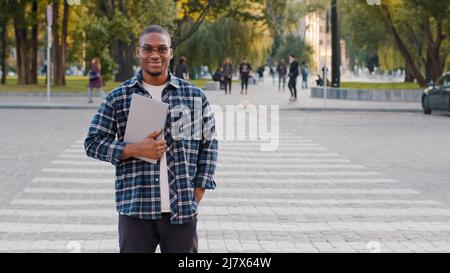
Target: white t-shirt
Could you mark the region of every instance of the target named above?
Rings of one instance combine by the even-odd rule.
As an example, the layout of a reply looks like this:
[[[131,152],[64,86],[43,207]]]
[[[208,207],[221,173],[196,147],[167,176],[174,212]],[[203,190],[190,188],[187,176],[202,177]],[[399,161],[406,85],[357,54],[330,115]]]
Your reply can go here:
[[[160,183],[161,205],[161,212],[171,212],[170,207],[170,196],[169,192],[168,173],[166,156],[165,152],[160,161]],[[166,84],[159,86],[154,86],[147,83],[143,81],[142,83],[145,90],[150,94],[153,99],[161,101],[162,90],[166,87]]]

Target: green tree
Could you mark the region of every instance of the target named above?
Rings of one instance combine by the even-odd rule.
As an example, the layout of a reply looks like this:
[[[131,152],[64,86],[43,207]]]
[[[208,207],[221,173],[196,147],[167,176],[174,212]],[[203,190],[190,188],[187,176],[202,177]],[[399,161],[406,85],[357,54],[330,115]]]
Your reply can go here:
[[[9,13],[10,15],[10,6],[6,4],[8,3],[5,1],[1,1],[0,4],[0,60],[1,72],[2,74],[0,82],[2,84],[6,84],[7,68],[6,62],[8,47],[8,43],[7,26],[10,18]]]
[[[359,11],[364,13],[357,14],[353,14],[353,21],[357,20],[358,16],[370,23],[365,25],[370,29],[366,31],[358,31],[357,28],[361,26],[354,22],[349,26],[353,34],[352,41],[363,40],[367,38],[370,41],[375,37],[383,37],[377,41],[366,42],[366,44],[375,44],[370,46],[377,49],[382,45],[378,41],[385,41],[385,36],[380,34],[386,34],[391,44],[395,47],[398,52],[403,58],[407,72],[413,76],[421,86],[425,86],[430,80],[434,80],[441,75],[445,67],[445,63],[448,58],[450,47],[449,41],[450,25],[450,19],[448,16],[450,9],[450,0],[386,0],[382,1],[380,6],[375,5],[373,6],[367,5],[366,1],[353,1],[346,2],[350,9]],[[383,25],[384,32],[371,31],[373,27],[378,28]]]
[[[15,38],[15,44],[17,51],[17,66],[18,82],[21,84],[37,84],[37,62],[38,40],[38,22],[37,18],[38,10],[38,0],[8,0],[6,10],[12,14]]]
[[[217,10],[205,19],[205,21],[193,35],[182,44],[177,45],[175,52],[176,57],[183,56],[187,57],[190,66],[208,65],[213,71],[222,64],[226,57],[230,58],[235,65],[240,62],[243,56],[247,56],[252,63],[260,64],[266,62],[266,59],[270,52],[272,44],[272,39],[270,31],[271,25],[266,20],[264,14],[268,12],[265,5],[265,1],[229,1],[230,5]],[[181,37],[191,29],[185,25],[180,32]]]

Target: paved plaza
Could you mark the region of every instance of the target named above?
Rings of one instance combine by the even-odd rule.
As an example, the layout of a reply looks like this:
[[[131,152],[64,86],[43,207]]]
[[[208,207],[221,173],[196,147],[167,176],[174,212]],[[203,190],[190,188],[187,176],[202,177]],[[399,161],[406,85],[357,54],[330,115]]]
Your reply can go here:
[[[246,140],[226,139],[219,141],[219,161],[215,179],[217,184],[216,191],[207,191],[199,209],[198,227],[200,252],[450,252],[450,200],[448,138],[450,134],[450,117],[444,113],[426,116],[418,111],[388,112],[335,111],[323,109],[321,100],[308,98],[308,90],[303,90],[299,102],[289,103],[287,92],[280,92],[269,83],[250,87],[250,96],[240,97],[237,86],[230,97],[219,91],[207,92],[212,104],[220,105],[280,105],[279,122],[279,134],[276,139],[277,149],[270,151],[261,151],[262,140]],[[114,167],[110,164],[87,158],[82,144],[95,109],[0,109],[0,118],[2,151],[0,158],[0,252],[118,252],[117,215],[114,209]],[[420,110],[420,105],[379,103],[347,102],[329,100],[327,105],[343,109],[378,108],[406,110]],[[21,103],[20,98],[0,98],[0,103],[13,105]],[[321,111],[306,111],[301,109],[321,106]],[[27,103],[42,103],[37,99],[29,98]],[[84,98],[75,98],[76,104],[81,105]],[[65,104],[71,103],[69,98],[63,98]]]

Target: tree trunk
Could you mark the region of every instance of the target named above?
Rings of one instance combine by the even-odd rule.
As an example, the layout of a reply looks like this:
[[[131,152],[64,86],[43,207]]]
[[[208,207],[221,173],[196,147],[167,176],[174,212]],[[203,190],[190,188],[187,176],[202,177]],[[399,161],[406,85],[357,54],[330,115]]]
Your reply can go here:
[[[68,30],[69,10],[69,6],[65,0],[64,2],[63,16],[62,27],[61,48],[61,55],[60,66],[61,72],[60,77],[58,80],[58,84],[62,85],[66,85],[65,73],[66,67],[66,60],[67,42]]]
[[[66,61],[67,38],[67,34],[69,14],[69,7],[66,1],[64,1],[63,11],[63,15],[61,29],[61,39],[59,32],[59,0],[53,0],[53,30],[52,28],[53,35],[53,45],[54,59],[53,57],[54,67],[53,71],[54,73],[54,85],[65,85],[66,83],[65,79]]]
[[[430,25],[429,18],[425,18],[424,21],[423,28],[427,46],[426,63],[426,81],[428,82],[432,81],[436,81],[436,79],[442,75],[444,68],[445,56],[441,58],[440,53],[441,46],[444,39],[444,35],[442,33],[442,22],[438,19],[436,23],[437,27],[436,32],[436,39],[433,39],[432,31]]]
[[[118,82],[122,82],[132,77],[134,73],[133,68],[133,64],[134,35],[131,35],[130,39],[133,39],[129,45],[123,41],[119,40],[114,42],[115,56],[115,62],[118,66],[118,71],[116,75],[114,80]]]
[[[116,75],[114,80],[118,82],[122,82],[127,80],[132,77],[134,73],[133,68],[133,60],[134,56],[133,56],[135,45],[135,37],[133,33],[130,34],[130,44],[118,39],[113,42],[114,56],[115,63],[118,65],[118,71]],[[124,16],[128,18],[128,16],[125,4],[123,0],[119,0],[119,10]]]
[[[26,27],[24,11],[26,3],[20,2],[14,0],[9,2],[15,7],[14,14],[14,21],[13,19],[15,38],[16,42],[17,58],[17,69],[18,83],[23,85],[28,83],[27,79],[27,75],[29,70],[28,54],[27,45],[27,31]]]
[[[405,80],[403,81],[408,82],[414,82],[414,78],[412,74],[411,74],[406,66],[405,67]]]
[[[384,12],[382,15],[385,26],[393,41],[395,45],[399,51],[405,61],[406,68],[413,76],[421,87],[424,87],[428,84],[418,68],[403,41],[399,35],[393,23],[388,9],[386,6],[382,5]]]
[[[1,30],[1,47],[2,49],[0,58],[1,62],[1,72],[2,70],[1,84],[5,84],[6,82],[7,71],[6,62],[7,42],[7,27],[6,29],[7,22],[5,19],[2,23]]]
[[[14,21],[15,36],[16,40],[17,60],[17,67],[18,83],[23,85],[27,84],[27,72],[29,71],[28,53],[26,46],[27,46],[27,33],[26,28],[22,26],[23,22],[21,21],[24,17],[17,18],[19,17],[15,16]]]
[[[58,81],[60,78],[61,69],[60,65],[61,53],[61,48],[59,43],[60,39],[59,30],[59,0],[53,0],[53,6],[52,4],[53,14],[53,22],[52,27],[53,41],[52,50],[53,71],[53,80],[55,85],[59,85]]]
[[[37,54],[38,52],[38,25],[37,16],[38,4],[37,0],[34,0],[32,4],[32,17],[33,21],[32,32],[32,36],[31,41],[32,45],[31,62],[30,79],[30,83],[33,84],[37,84],[38,82],[37,78],[38,74]]]

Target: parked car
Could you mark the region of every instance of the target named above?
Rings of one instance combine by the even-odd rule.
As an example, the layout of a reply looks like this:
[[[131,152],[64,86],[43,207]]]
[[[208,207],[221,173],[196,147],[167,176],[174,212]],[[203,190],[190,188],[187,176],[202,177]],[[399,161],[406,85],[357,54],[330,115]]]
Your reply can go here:
[[[450,71],[443,74],[435,83],[431,83],[429,87],[425,89],[422,98],[422,106],[424,114],[431,114],[432,110],[437,110],[450,111]]]

